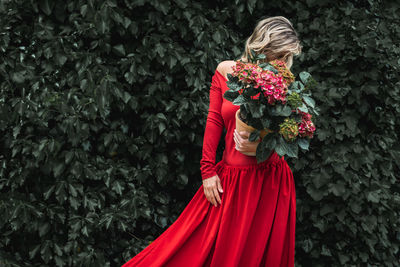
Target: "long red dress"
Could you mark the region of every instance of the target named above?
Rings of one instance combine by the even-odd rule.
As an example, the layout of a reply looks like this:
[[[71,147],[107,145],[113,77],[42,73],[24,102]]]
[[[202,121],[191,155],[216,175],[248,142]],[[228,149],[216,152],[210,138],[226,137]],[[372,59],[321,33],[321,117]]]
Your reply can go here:
[[[225,267],[254,267],[258,266],[275,267],[294,267],[295,241],[296,202],[295,186],[292,172],[284,159],[280,159],[274,151],[266,161],[257,164],[255,156],[247,156],[236,150],[233,135],[235,127],[235,112],[240,108],[224,98],[223,94],[228,88],[226,84],[227,79],[215,69],[210,89],[210,102],[203,142],[202,158],[200,162],[201,177],[205,179],[217,174],[221,181],[223,193],[219,193],[221,198],[221,203],[216,207],[206,199],[202,184],[180,215],[170,227],[138,254],[122,266],[125,267],[135,266],[144,267],[193,267],[202,266]],[[226,128],[225,147],[222,160],[215,164],[217,147],[224,127]]]

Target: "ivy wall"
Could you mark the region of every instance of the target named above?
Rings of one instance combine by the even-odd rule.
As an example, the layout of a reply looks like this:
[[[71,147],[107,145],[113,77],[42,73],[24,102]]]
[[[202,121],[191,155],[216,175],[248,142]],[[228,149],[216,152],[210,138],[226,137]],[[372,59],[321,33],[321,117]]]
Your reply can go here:
[[[338,1],[318,0],[264,1],[260,0],[236,1],[90,0],[7,0],[0,2],[0,260],[0,266],[119,266],[140,251],[174,222],[201,184],[199,167],[211,76],[220,61],[238,58],[257,20],[263,16],[281,15],[289,18],[298,32],[303,45],[303,54],[294,59],[293,73],[305,69],[320,83],[314,95],[322,114],[316,122],[317,132],[311,144],[311,152],[289,162],[295,176],[297,200],[296,247],[296,266],[399,266],[400,226],[399,140],[400,84],[400,3],[393,1]],[[218,152],[219,161],[223,147],[222,139]]]

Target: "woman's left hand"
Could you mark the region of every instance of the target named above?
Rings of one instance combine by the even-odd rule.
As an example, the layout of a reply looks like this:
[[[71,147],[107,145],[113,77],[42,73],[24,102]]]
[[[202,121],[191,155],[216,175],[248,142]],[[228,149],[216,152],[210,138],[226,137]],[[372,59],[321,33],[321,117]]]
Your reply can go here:
[[[237,150],[242,153],[249,156],[255,156],[256,154],[256,150],[258,145],[261,141],[259,137],[258,141],[252,142],[248,140],[250,133],[246,131],[237,132],[236,128],[235,130],[234,128],[234,140],[236,144],[235,146],[236,150]]]

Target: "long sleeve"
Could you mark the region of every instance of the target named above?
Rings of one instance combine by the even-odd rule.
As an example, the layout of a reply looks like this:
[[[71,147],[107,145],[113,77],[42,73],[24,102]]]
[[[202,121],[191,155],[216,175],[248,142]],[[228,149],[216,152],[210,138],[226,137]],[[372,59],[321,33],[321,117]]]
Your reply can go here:
[[[223,117],[222,119],[221,110],[222,102],[223,100],[221,90],[221,81],[218,74],[216,70],[213,76],[210,88],[209,101],[209,106],[205,130],[203,139],[202,156],[200,163],[200,167],[202,180],[209,178],[217,174],[215,168],[216,152],[224,126]]]

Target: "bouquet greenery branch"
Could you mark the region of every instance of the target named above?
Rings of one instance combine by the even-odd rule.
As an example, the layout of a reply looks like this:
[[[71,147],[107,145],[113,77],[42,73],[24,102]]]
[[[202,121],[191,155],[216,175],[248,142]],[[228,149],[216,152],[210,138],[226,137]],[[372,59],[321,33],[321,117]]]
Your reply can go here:
[[[298,157],[298,150],[307,151],[309,148],[310,140],[314,135],[315,127],[311,118],[319,113],[312,96],[312,90],[316,87],[316,82],[307,71],[300,72],[297,80],[283,61],[275,60],[269,62],[257,63],[266,58],[266,54],[256,54],[254,50],[251,50],[250,62],[245,62],[238,60],[233,68],[234,72],[227,75],[228,79],[227,84],[229,89],[224,93],[224,97],[235,105],[239,105],[240,109],[237,118],[254,130],[250,133],[249,141],[255,141],[261,137],[261,142],[257,147],[256,154],[257,162],[261,162],[267,159],[274,149],[279,156]]]

